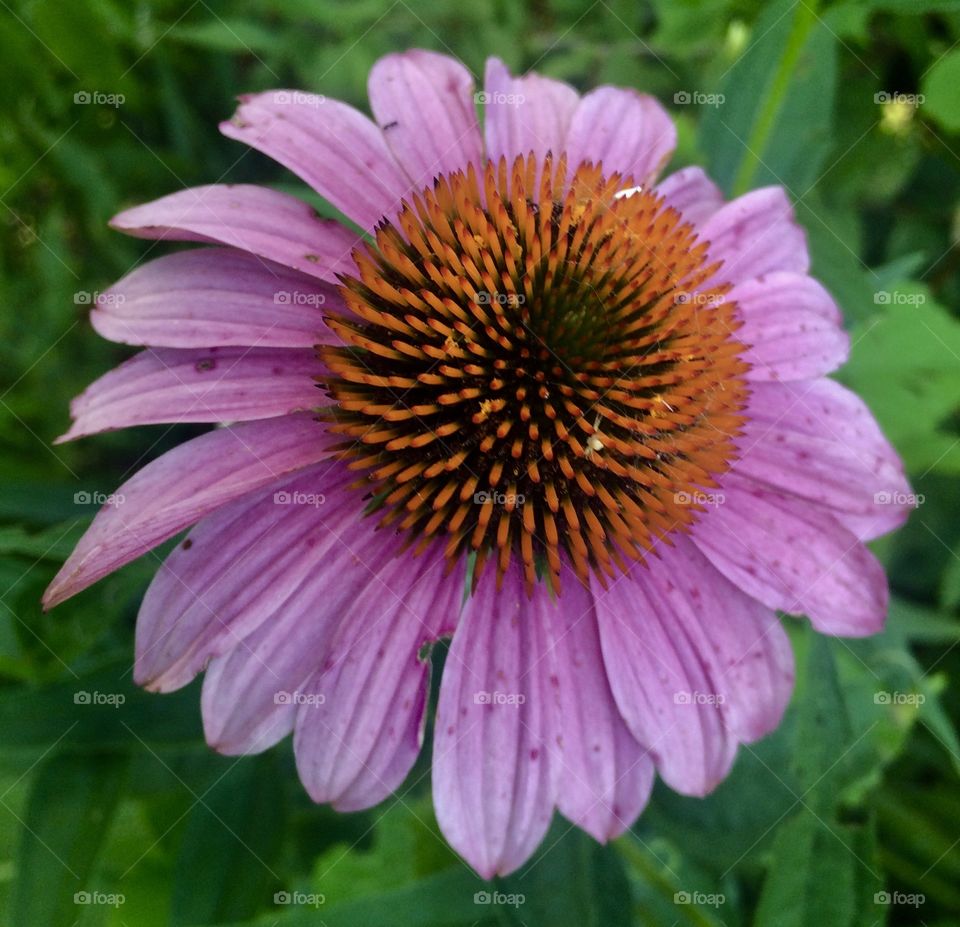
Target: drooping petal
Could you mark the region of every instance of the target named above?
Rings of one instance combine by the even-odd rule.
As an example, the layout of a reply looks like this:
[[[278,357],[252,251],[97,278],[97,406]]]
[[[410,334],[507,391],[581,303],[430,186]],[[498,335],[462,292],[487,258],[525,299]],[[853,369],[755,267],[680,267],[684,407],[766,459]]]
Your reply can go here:
[[[371,230],[384,215],[392,216],[398,211],[401,199],[409,193],[410,183],[391,153],[380,130],[366,115],[344,103],[313,94],[292,90],[276,90],[241,97],[235,117],[220,124],[222,134],[253,147],[290,169],[322,196],[365,230]]]
[[[562,814],[602,843],[619,835],[632,824],[648,800],[653,781],[654,765],[648,753],[630,733],[613,698],[601,653],[597,611],[590,592],[571,574],[564,579],[564,593],[550,620],[550,654],[557,701],[556,743],[550,758],[556,767],[557,805]]]
[[[357,235],[335,221],[320,218],[312,207],[297,198],[256,185],[207,185],[183,190],[122,212],[111,220],[112,227],[138,238],[215,243],[231,246],[330,282],[337,282],[337,273],[349,273],[353,267],[351,252],[359,243]]]
[[[666,605],[661,591],[672,582],[668,564],[651,556],[644,564],[634,566],[630,573],[605,589],[592,580],[604,663],[616,703],[633,736],[651,752],[663,781],[682,794],[705,795],[726,776],[733,762],[738,740],[726,724],[717,695],[720,683],[710,665],[704,662],[688,629],[677,623],[672,605]]]
[[[813,379],[830,373],[846,361],[849,350],[849,337],[843,329],[840,311],[824,287],[807,275],[790,272],[772,272],[759,279],[746,280],[734,286],[726,298],[736,302],[744,325],[737,332],[736,338],[750,347],[742,356],[751,366],[746,378],[756,381]]]
[[[447,657],[441,685],[434,742],[433,791],[438,824],[449,842],[485,879],[512,872],[530,856],[550,825],[554,798],[547,744],[554,725],[545,628],[549,612],[546,596],[526,597],[521,573],[514,568],[505,576],[501,592],[495,591],[492,571],[485,575],[464,610]]]
[[[668,114],[653,97],[632,90],[610,87],[600,87],[584,95],[573,114],[566,140],[566,148],[571,171],[584,161],[602,162],[605,174],[618,171],[625,177],[632,177],[637,185],[648,185],[668,161],[676,145],[676,129]]]
[[[93,307],[90,322],[102,337],[125,344],[186,348],[204,348],[209,346],[308,347],[337,340],[323,321],[323,312],[342,309],[342,299],[334,286],[249,253],[225,248],[202,248],[166,255],[135,269],[111,287]]]
[[[202,519],[162,564],[147,590],[137,618],[134,681],[155,691],[172,691],[188,683],[211,658],[224,654],[271,617],[303,597],[312,584],[336,581],[326,570],[329,549],[339,547],[347,528],[360,523],[364,501],[361,494],[347,488],[357,475],[341,465],[326,460],[256,493],[248,494]]]
[[[215,430],[182,444],[142,468],[108,500],[44,594],[44,607],[51,608],[146,552],[224,504],[322,459],[328,453],[325,429],[309,414],[301,414],[240,424]]]
[[[245,421],[270,418],[327,404],[314,378],[323,368],[313,351],[301,349],[219,348],[198,349],[151,348],[139,353],[91,384],[71,405],[73,424],[57,443],[96,433],[139,425],[160,423]]]
[[[766,605],[793,614],[807,614],[816,629],[823,633],[855,637],[877,633],[884,627],[889,591],[882,566],[860,541],[829,513],[797,497],[766,489],[732,471],[724,476],[722,484],[723,503],[709,509],[694,527],[692,537],[709,560],[736,585]]]
[[[821,379],[809,382],[755,384],[749,401],[743,437],[739,440],[740,458],[733,464],[737,473],[770,488],[803,498],[828,510],[855,535],[868,540],[895,529],[905,521],[911,510],[911,490],[898,455],[883,435],[865,403],[847,389],[831,380]]]
[[[725,204],[722,192],[700,167],[691,166],[672,173],[656,186],[656,192],[665,198],[666,204],[680,212],[685,222],[691,222],[698,226],[702,224]]]
[[[774,611],[732,585],[704,556],[689,538],[681,535],[674,538],[672,547],[665,544],[658,546],[660,580],[652,585],[665,613],[671,612],[678,628],[689,638],[714,685],[724,723],[741,743],[749,743],[767,734],[779,724],[791,696],[794,679],[793,654],[789,639]]]
[[[456,623],[464,591],[464,568],[462,563],[447,577],[441,547],[436,545],[411,562],[406,556],[387,562],[345,611],[342,624],[322,670],[317,672],[307,688],[308,697],[298,712],[294,742],[298,771],[307,791],[316,802],[329,802],[340,811],[358,810],[379,803],[400,786],[416,760],[422,745],[426,703],[429,691],[429,656],[421,654],[421,647],[436,640],[442,626]]]
[[[557,159],[564,151],[568,129],[580,97],[570,85],[532,73],[515,78],[498,58],[489,58],[486,64],[484,84],[485,141],[487,158],[497,163],[502,156],[510,165],[518,155],[535,154],[539,166],[548,152]]]
[[[388,54],[375,64],[369,75],[368,90],[372,111],[395,158],[412,180],[414,191],[431,186],[436,175],[467,169],[469,163],[480,169],[482,158],[482,140],[477,117],[473,78],[468,70],[458,61],[448,56],[415,48],[407,52]]]
[[[252,753],[268,748],[291,730],[298,709],[309,704],[308,681],[324,663],[337,630],[358,598],[372,585],[384,591],[377,579],[378,573],[396,552],[396,542],[389,531],[373,531],[375,522],[330,525],[329,530],[338,536],[315,565],[314,574],[305,580],[276,613],[226,654],[211,661],[204,680],[201,704],[207,741],[219,751],[228,754]]]
[[[809,260],[805,233],[795,219],[793,207],[783,188],[776,186],[754,190],[724,205],[699,228],[699,239],[710,242],[710,260],[721,260],[723,265],[714,279],[737,283],[777,271],[808,272]]]

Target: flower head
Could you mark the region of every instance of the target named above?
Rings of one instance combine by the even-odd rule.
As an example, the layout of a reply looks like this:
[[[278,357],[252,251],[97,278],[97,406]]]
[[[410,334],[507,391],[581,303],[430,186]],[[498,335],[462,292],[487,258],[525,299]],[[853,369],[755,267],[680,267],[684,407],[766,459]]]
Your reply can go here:
[[[899,460],[858,398],[825,376],[844,361],[849,345],[830,294],[809,276],[806,242],[782,188],[764,188],[728,203],[698,167],[657,179],[675,144],[672,122],[654,99],[607,86],[585,94],[533,74],[516,79],[493,58],[480,95],[465,67],[446,56],[415,50],[381,59],[369,78],[374,121],[343,103],[289,90],[246,97],[223,131],[285,164],[364,231],[323,219],[298,199],[255,185],[189,189],[122,213],[112,223],[129,235],[208,244],[155,259],[127,275],[93,308],[92,323],[106,338],[146,348],[77,398],[68,439],[135,424],[194,421],[224,424],[144,466],[99,514],[45,595],[52,606],[192,525],[149,586],[138,620],[135,677],[150,689],[170,692],[205,670],[202,707],[207,740],[226,754],[262,751],[292,731],[298,768],[310,796],[346,811],[372,806],[401,786],[422,747],[432,642],[450,637],[433,739],[433,788],[439,824],[453,846],[484,876],[513,871],[536,849],[555,809],[602,841],[627,829],[647,801],[655,769],[676,791],[702,796],[726,776],[738,747],[774,729],[791,694],[793,655],[775,610],[804,615],[824,634],[865,635],[883,627],[887,592],[883,571],[862,543],[902,523],[908,489]]]

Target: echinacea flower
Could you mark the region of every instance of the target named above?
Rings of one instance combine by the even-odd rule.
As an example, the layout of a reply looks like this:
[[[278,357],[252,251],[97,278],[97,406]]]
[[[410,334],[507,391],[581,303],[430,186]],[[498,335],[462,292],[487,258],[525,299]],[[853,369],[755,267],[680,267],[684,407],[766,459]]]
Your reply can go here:
[[[654,772],[680,794],[705,795],[727,774],[738,748],[777,726],[794,682],[791,646],[776,613],[804,614],[824,634],[859,636],[881,630],[888,598],[884,572],[863,543],[902,523],[908,489],[899,460],[859,398],[826,377],[847,358],[848,340],[832,297],[810,276],[806,241],[781,187],[759,189],[729,203],[697,166],[657,179],[675,146],[675,128],[657,101],[631,90],[603,86],[586,94],[534,74],[514,78],[496,58],[488,61],[482,95],[461,63],[431,52],[413,51],[379,60],[369,79],[372,120],[344,103],[290,90],[247,96],[222,131],[283,163],[363,231],[326,219],[292,196],[253,185],[215,185],[182,191],[117,215],[113,227],[142,238],[207,244],[157,258],[127,274],[93,309],[92,324],[104,338],[146,348],[92,385],[74,404],[69,439],[136,424],[190,422],[222,424],[145,465],[98,515],[46,593],[51,607],[193,525],[156,573],[137,622],[135,679],[156,692],[177,689],[205,670],[201,707],[208,743],[228,755],[264,750],[292,731],[298,771],[311,798],[347,811],[375,805],[400,787],[421,750],[429,688],[430,644],[450,637],[434,728],[432,767],[436,818],[449,841],[485,878],[517,869],[541,841],[555,809],[602,842],[626,830],[648,799]]]

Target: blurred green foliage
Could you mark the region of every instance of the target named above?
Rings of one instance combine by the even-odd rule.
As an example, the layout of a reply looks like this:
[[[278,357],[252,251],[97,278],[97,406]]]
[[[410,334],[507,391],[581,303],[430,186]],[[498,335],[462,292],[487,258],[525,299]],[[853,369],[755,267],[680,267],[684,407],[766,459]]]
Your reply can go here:
[[[960,362],[960,0],[774,0],[520,0],[433,0],[196,0],[0,0],[0,443],[0,912],[14,925],[352,925],[601,924],[865,927],[881,924],[956,925],[960,920],[960,701],[953,683],[960,671]],[[40,593],[94,512],[76,493],[109,492],[136,467],[199,430],[191,427],[141,429],[54,448],[50,441],[66,429],[69,398],[129,352],[99,340],[84,322],[90,299],[155,247],[108,231],[106,220],[121,208],[199,183],[252,180],[304,192],[283,170],[217,134],[238,92],[284,86],[311,89],[365,107],[366,74],[378,55],[414,45],[452,52],[479,74],[488,53],[589,88],[605,81],[651,91],[671,106],[681,131],[675,166],[703,163],[731,194],[771,182],[788,186],[809,236],[816,272],[841,303],[854,338],[853,358],[840,377],[865,397],[902,453],[924,501],[903,532],[876,545],[890,571],[894,599],[888,632],[867,641],[814,640],[804,625],[792,623],[799,668],[797,692],[782,728],[741,755],[731,778],[706,800],[683,798],[660,786],[634,831],[604,849],[559,820],[532,864],[493,887],[482,884],[444,844],[431,817],[427,756],[397,798],[370,812],[344,816],[310,804],[296,778],[289,745],[241,761],[217,756],[203,745],[196,686],[164,698],[140,692],[131,683],[132,629],[139,598],[159,559],[150,555],[47,616],[38,607]],[[718,95],[719,105],[679,105],[680,92]],[[82,692],[123,695],[123,704],[82,704]],[[495,888],[502,903],[477,904],[473,894]]]

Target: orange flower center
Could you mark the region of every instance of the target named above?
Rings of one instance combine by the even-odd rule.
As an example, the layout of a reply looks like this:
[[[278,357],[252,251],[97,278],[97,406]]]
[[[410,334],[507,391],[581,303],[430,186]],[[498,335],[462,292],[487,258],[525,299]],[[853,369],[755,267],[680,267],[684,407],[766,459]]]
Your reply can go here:
[[[332,430],[344,437],[336,452],[359,472],[384,525],[393,525],[420,549],[443,532],[449,559],[475,551],[474,582],[487,562],[495,562],[500,580],[515,555],[522,562],[528,590],[545,574],[558,593],[562,560],[581,578],[613,576],[671,532],[689,527],[700,508],[698,501],[733,459],[747,393],[736,305],[723,297],[731,287],[715,279],[719,263],[707,264],[707,244],[654,192],[630,188],[630,179],[584,163],[568,181],[565,159],[538,162],[532,157],[505,162],[440,177],[354,254],[358,271],[341,286],[349,312],[327,318],[344,343],[319,349],[330,373],[324,381],[334,401]]]

